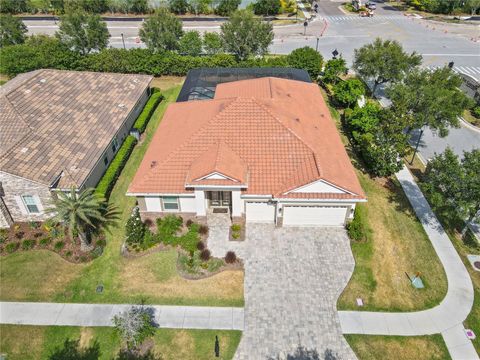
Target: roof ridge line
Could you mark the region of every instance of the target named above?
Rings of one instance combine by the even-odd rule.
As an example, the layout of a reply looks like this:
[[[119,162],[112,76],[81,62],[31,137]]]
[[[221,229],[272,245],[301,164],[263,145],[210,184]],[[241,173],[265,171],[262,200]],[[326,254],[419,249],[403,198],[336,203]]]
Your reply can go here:
[[[267,108],[264,105],[257,101],[257,99],[252,97],[251,99],[259,105],[270,115],[279,123],[291,133],[306,147],[314,154],[316,154],[315,153],[314,149],[304,141],[303,140],[298,134],[289,127],[285,125],[282,121]],[[315,162],[317,162],[316,160],[315,158]]]

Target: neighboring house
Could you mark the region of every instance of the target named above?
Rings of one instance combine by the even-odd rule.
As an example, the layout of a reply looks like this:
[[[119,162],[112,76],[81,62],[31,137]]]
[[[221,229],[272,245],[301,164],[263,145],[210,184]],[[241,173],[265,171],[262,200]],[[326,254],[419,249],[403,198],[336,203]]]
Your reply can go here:
[[[232,217],[245,217],[247,222],[267,222],[286,226],[303,225],[342,226],[352,217],[356,203],[367,201],[325,102],[317,85],[306,82],[268,77],[218,84],[215,89],[214,99],[209,100],[178,102],[169,106],[127,193],[136,197],[142,216],[158,216],[169,212],[203,217],[212,211],[228,211]]]
[[[148,98],[151,76],[48,70],[39,70],[17,76],[0,88],[0,227],[7,227],[14,221],[44,220],[48,217],[44,210],[50,203],[52,191],[68,190],[73,187],[80,190],[96,185],[127,135]]]

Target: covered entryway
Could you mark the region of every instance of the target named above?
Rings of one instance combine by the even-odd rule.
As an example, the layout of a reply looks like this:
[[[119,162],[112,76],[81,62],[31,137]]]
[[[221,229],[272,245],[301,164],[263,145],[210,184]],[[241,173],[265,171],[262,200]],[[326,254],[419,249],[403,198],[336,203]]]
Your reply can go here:
[[[283,226],[344,226],[347,216],[348,206],[289,206],[283,206]]]
[[[249,222],[272,223],[274,223],[275,219],[275,206],[267,202],[246,202],[245,208],[246,214],[246,221]]]
[[[209,207],[210,208],[222,208],[229,209],[231,205],[231,191],[209,191],[207,192],[207,196]]]

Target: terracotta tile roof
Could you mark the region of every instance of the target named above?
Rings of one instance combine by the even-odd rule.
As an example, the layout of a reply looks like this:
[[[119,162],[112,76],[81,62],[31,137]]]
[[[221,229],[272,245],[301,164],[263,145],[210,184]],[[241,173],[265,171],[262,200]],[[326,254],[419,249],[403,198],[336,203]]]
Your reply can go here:
[[[365,197],[324,100],[317,85],[297,81],[274,78],[263,78],[222,84],[218,85],[214,100],[181,102],[170,105],[129,188],[129,193],[183,193],[193,191],[185,188],[185,181],[193,169],[202,169],[197,173],[208,172],[216,149],[220,148],[220,144],[230,151],[248,167],[248,187],[245,194],[273,195],[278,197],[297,196],[284,194],[289,190],[322,179],[353,194],[307,194],[316,198],[352,198],[361,199]],[[231,155],[226,155],[226,159],[231,159]]]
[[[56,181],[60,187],[81,186],[112,139],[151,81],[152,77],[148,76],[50,70],[39,70],[29,73],[19,75],[0,88],[0,170],[48,185]]]
[[[195,160],[192,163],[186,179],[186,184],[196,185],[205,184],[211,184],[213,180],[222,180],[222,183],[237,184],[237,185],[246,183],[247,177],[247,166],[240,157],[227,146],[224,142],[221,141],[215,144]],[[227,176],[230,180],[226,181],[223,179],[202,179],[211,173],[216,173]]]

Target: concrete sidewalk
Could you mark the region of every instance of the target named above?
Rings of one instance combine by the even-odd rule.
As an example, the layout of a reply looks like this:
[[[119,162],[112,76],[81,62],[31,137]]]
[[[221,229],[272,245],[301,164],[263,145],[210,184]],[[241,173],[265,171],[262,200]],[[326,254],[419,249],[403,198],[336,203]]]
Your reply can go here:
[[[446,296],[438,306],[424,311],[401,313],[380,312],[338,311],[343,334],[400,335],[406,336],[425,335],[441,333],[453,359],[479,359],[471,341],[466,337],[462,323],[471,311],[474,297],[473,286],[468,272],[446,233],[431,209],[423,194],[408,169],[404,167],[396,175],[416,214],[423,226],[445,270],[448,283],[448,291]]]
[[[5,324],[38,325],[45,326],[49,325],[66,326],[113,326],[112,317],[133,305],[125,304],[87,304],[20,302],[0,302],[0,323]],[[144,306],[153,310],[156,323],[162,328],[193,329],[243,330],[244,324],[244,308],[227,307],[168,306],[149,305]]]

